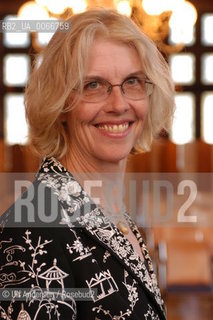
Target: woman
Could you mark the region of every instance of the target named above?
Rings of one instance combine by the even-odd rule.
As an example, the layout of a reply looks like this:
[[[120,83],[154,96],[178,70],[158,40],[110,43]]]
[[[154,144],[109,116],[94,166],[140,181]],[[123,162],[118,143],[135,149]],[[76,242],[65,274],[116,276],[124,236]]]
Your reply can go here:
[[[44,52],[40,67],[35,66],[26,89],[25,100],[32,144],[39,157],[45,157],[35,181],[26,193],[3,215],[0,246],[1,254],[0,289],[16,288],[15,294],[8,291],[9,298],[1,298],[0,311],[3,319],[100,319],[165,319],[165,310],[149,255],[138,229],[125,210],[122,199],[126,159],[132,151],[148,150],[155,135],[163,128],[168,129],[173,114],[174,96],[173,86],[167,64],[155,46],[130,19],[113,11],[100,9],[72,16],[69,20],[71,27],[67,32],[56,32]],[[24,287],[29,294],[23,294]]]

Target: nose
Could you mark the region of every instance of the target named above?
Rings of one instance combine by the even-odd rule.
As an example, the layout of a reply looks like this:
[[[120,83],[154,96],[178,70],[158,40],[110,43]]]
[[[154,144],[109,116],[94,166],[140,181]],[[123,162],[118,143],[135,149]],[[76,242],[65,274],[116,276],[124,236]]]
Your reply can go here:
[[[114,112],[120,114],[124,113],[125,112],[130,108],[129,104],[127,100],[122,93],[121,87],[116,85],[117,86],[113,86],[111,91],[110,95],[107,100],[107,106],[108,112]]]

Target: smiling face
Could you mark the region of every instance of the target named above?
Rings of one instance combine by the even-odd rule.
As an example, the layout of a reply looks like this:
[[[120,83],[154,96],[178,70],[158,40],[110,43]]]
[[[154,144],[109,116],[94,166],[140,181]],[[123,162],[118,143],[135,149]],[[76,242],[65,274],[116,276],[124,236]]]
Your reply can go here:
[[[66,119],[70,143],[70,155],[75,158],[95,166],[99,163],[119,163],[121,160],[126,159],[142,132],[143,123],[148,107],[148,97],[136,101],[125,97],[122,93],[120,86],[114,86],[111,91],[111,94],[105,99],[98,102],[88,102],[88,99],[81,99],[72,111],[69,112]],[[135,81],[132,77],[133,74],[143,74],[141,63],[137,53],[134,48],[122,43],[97,38],[89,52],[89,59],[88,68],[85,77],[87,83],[90,82],[89,89],[87,84],[86,90],[95,90],[99,84],[93,80],[102,78],[112,84],[121,84],[125,79],[129,79],[130,84]]]

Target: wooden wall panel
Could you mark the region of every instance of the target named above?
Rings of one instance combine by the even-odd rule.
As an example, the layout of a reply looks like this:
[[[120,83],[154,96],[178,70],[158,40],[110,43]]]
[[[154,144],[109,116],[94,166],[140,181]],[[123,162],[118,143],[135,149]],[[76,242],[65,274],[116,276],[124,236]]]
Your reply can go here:
[[[2,139],[0,139],[0,172],[3,172],[4,170],[4,160],[5,162],[4,157],[4,150],[5,152],[4,148],[4,144]]]

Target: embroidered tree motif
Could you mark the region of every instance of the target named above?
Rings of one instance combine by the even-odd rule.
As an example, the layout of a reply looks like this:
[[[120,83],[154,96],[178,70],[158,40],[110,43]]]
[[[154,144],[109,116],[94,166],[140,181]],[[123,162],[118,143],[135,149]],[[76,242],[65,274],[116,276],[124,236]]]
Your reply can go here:
[[[0,319],[8,320],[12,320],[11,314],[13,313],[12,303],[13,303],[12,301],[8,307],[7,312],[6,313],[5,309],[2,309],[4,308],[0,306]]]
[[[72,245],[67,244],[66,247],[68,250],[70,254],[78,254],[78,256],[72,261],[82,260],[92,255],[91,251],[97,248],[94,246],[90,248],[88,246],[86,247],[82,244],[81,239],[71,227],[70,230],[73,234],[76,240],[72,243],[74,244]]]
[[[60,315],[59,306],[61,304],[65,305],[69,308],[76,314],[76,307],[75,302],[71,299],[70,303],[65,302],[62,295],[63,295],[64,284],[63,279],[69,275],[57,267],[57,261],[58,260],[54,259],[52,267],[45,271],[41,273],[41,269],[47,264],[43,263],[35,269],[35,267],[38,263],[37,256],[42,255],[48,252],[44,250],[44,246],[52,242],[53,240],[41,242],[41,237],[39,237],[38,241],[36,246],[33,246],[32,241],[30,237],[31,232],[27,230],[25,233],[27,237],[23,237],[28,245],[31,252],[32,250],[32,264],[28,266],[30,270],[29,274],[31,277],[36,279],[37,286],[31,285],[31,290],[29,293],[29,305],[33,303],[37,300],[39,304],[37,311],[33,319],[39,319],[40,315],[39,314],[41,310],[45,308],[47,313],[51,320],[51,313],[55,315],[57,319],[60,319]],[[49,287],[53,280],[61,284],[62,292],[50,292]],[[47,292],[43,292],[43,291],[39,284],[39,278],[45,279]],[[37,292],[37,295],[33,294]],[[57,293],[57,299],[55,298]]]
[[[35,258],[40,255],[47,254],[47,250],[44,250],[44,246],[52,242],[52,240],[48,241],[49,240],[45,240],[42,244],[41,241],[41,237],[39,237],[36,247],[32,245],[32,241],[29,236],[31,235],[31,231],[27,230],[25,233],[26,235],[26,237],[23,236],[24,240],[25,238],[25,243],[28,244],[30,252],[31,251],[32,251],[31,255],[32,259],[32,261],[31,265],[28,265],[30,271],[26,270],[24,271],[28,272],[29,276],[36,279],[37,285],[39,285],[38,277],[39,273],[40,272],[42,267],[46,265],[46,263],[42,263],[39,267],[38,266],[35,272],[35,266],[38,262],[39,261]]]
[[[136,282],[133,278],[133,281],[131,285],[127,283],[127,278],[129,275],[127,271],[125,269],[124,272],[124,282],[122,282],[125,286],[128,292],[128,299],[130,302],[130,306],[133,311],[133,309],[136,303],[139,299],[138,296],[137,287],[133,285],[137,284],[136,283]]]
[[[31,253],[31,257],[32,259],[31,263],[26,266],[24,261],[19,261],[20,265],[22,268],[21,272],[27,273],[28,277],[24,278],[24,282],[34,279],[35,281],[31,283],[31,287],[29,291],[25,293],[25,298],[27,303],[29,307],[36,302],[38,303],[37,311],[33,317],[33,320],[41,319],[41,310],[45,311],[51,320],[53,313],[54,315],[54,319],[61,320],[60,306],[66,307],[72,310],[72,319],[75,319],[76,315],[76,305],[74,299],[71,297],[65,297],[69,300],[64,302],[64,284],[63,279],[69,275],[66,273],[57,266],[57,261],[58,260],[54,259],[52,267],[45,271],[41,273],[42,268],[47,264],[44,262],[39,265],[39,257],[44,254],[49,253],[43,248],[47,245],[53,241],[51,240],[46,240],[42,243],[40,235],[36,244],[33,244],[30,236],[32,232],[27,230],[24,237],[25,242],[28,246],[25,251],[28,249]],[[15,300],[14,298],[10,304],[7,311],[0,305],[0,318],[7,320],[13,320],[12,316]],[[31,320],[28,312],[22,307],[18,316],[17,320]],[[50,284],[54,281],[58,282],[61,286],[60,291],[50,291]],[[40,286],[39,279],[46,279],[46,291]]]

